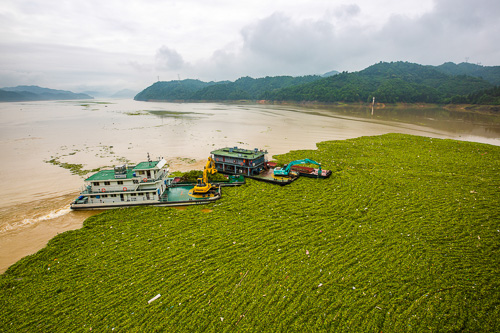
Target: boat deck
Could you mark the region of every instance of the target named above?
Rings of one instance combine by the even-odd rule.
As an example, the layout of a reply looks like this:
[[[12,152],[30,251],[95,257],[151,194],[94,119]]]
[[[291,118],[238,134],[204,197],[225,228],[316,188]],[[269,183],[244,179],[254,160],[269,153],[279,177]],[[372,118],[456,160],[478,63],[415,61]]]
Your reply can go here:
[[[200,195],[194,195],[190,194],[194,186],[192,185],[182,185],[178,186],[173,186],[168,188],[164,193],[160,201],[165,202],[176,202],[199,201],[205,201],[208,199],[213,198],[217,196],[219,192]]]
[[[285,185],[289,184],[298,178],[298,174],[292,172],[291,171],[289,176],[284,177],[274,176],[274,169],[272,168],[267,169],[269,170],[264,170],[258,175],[250,176],[246,176],[248,177],[257,180],[271,183],[281,185]]]
[[[300,176],[303,176],[315,178],[327,178],[332,174],[331,170],[328,170],[322,169],[320,174],[319,169],[307,167],[299,166],[292,166],[292,170],[299,172]]]

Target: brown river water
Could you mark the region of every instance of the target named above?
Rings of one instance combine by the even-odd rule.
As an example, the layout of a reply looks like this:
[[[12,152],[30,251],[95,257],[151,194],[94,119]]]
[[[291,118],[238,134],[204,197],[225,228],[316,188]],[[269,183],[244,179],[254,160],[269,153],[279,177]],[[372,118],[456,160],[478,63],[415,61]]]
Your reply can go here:
[[[500,145],[500,117],[448,111],[441,108],[419,107],[397,108],[376,108],[373,112],[365,106],[335,107],[280,105],[200,103],[166,103],[111,99],[87,101],[57,101],[0,103],[0,180],[2,187],[0,194],[0,274],[18,260],[43,248],[49,240],[59,233],[81,227],[84,219],[99,212],[72,212],[68,206],[83,186],[84,176],[74,175],[69,170],[48,161],[82,165],[85,170],[130,162],[135,163],[145,160],[148,152],[154,158],[162,156],[169,162],[172,171],[184,171],[202,168],[211,150],[227,146],[266,149],[269,153],[268,158],[291,150],[316,148],[317,142],[383,134],[393,132],[441,138],[448,138]]]

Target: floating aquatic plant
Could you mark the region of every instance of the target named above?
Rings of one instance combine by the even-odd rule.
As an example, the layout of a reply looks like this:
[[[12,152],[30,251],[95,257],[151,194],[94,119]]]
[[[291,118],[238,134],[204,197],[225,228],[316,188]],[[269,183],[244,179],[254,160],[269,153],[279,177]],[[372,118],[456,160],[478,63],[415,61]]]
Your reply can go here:
[[[393,332],[424,331],[499,331],[500,259],[500,147],[481,144],[395,134],[319,143],[317,150],[294,151],[276,157],[280,163],[309,157],[334,173],[327,179],[301,178],[285,187],[249,180],[245,186],[223,189],[223,199],[204,207],[191,206],[184,210],[154,207],[111,210],[87,219],[82,229],[63,233],[51,240],[45,248],[13,265],[0,278],[0,323],[2,331],[201,331],[205,332],[236,331],[356,331]]]

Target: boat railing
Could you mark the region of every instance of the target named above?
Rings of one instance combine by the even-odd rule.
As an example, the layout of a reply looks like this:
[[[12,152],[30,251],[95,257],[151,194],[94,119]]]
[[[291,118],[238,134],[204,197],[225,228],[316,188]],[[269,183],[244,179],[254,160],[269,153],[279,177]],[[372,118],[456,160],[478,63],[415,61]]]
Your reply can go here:
[[[137,192],[150,191],[154,189],[152,188],[141,188],[141,185],[147,184],[145,183],[140,183],[138,184],[133,184],[133,186],[128,185],[110,186],[100,187],[96,189],[92,189],[84,188],[83,189],[80,193],[81,195],[90,194],[111,194],[131,192]]]
[[[133,186],[121,186],[123,185],[117,186],[111,186],[113,187],[108,186],[100,188],[96,190],[94,190],[86,188],[81,192],[80,192],[82,195],[87,194],[112,194],[130,192],[138,191],[139,185],[134,184]]]

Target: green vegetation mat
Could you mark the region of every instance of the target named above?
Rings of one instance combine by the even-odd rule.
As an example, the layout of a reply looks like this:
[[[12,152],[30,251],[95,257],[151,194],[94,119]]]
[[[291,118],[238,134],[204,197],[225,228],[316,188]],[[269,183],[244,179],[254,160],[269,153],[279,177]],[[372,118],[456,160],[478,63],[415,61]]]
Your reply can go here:
[[[474,143],[395,134],[379,136],[319,143],[316,151],[295,151],[275,157],[282,163],[306,157],[315,160],[334,173],[327,179],[300,178],[285,188],[249,179],[244,187],[224,188],[222,200],[210,205],[188,207],[184,210],[169,208],[132,208],[108,211],[87,219],[82,229],[63,233],[51,240],[47,247],[13,265],[0,278],[0,331],[42,332],[107,331],[143,332],[159,331],[214,332],[250,331],[325,332],[410,332],[434,331],[494,332],[500,329],[500,147]]]

